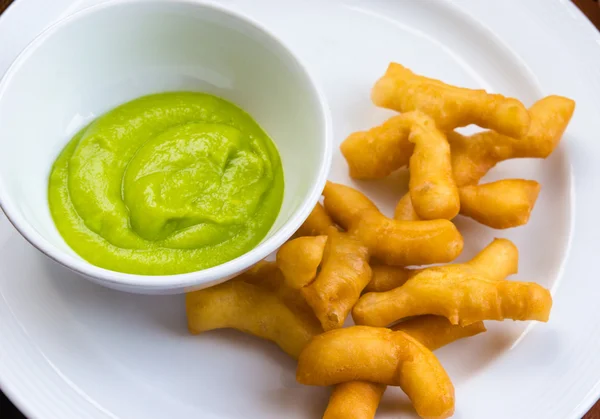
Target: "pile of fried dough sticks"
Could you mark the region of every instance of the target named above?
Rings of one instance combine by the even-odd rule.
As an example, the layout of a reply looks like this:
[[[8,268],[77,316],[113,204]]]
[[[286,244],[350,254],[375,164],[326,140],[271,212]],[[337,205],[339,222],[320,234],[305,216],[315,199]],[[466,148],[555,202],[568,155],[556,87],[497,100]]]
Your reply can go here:
[[[453,261],[463,250],[463,237],[451,220],[459,214],[496,229],[515,227],[528,222],[541,186],[533,180],[511,179],[479,184],[484,175],[499,162],[515,158],[547,158],[556,147],[573,114],[575,103],[566,97],[546,96],[527,110],[520,101],[484,91],[461,88],[418,75],[393,62],[371,91],[375,105],[400,112],[376,128],[350,135],[340,147],[354,179],[380,179],[407,165],[410,176],[407,194],[399,199],[394,218],[387,218],[362,192],[345,185],[328,182],[323,192],[323,204],[318,204],[293,239],[281,247],[274,262],[263,261],[237,278],[213,287],[187,294],[186,302],[189,330],[195,334],[221,328],[234,328],[272,341],[298,361],[297,380],[304,385],[335,386],[323,418],[364,419],[373,418],[386,386],[399,386],[409,397],[418,415],[424,418],[445,418],[454,414],[455,396],[451,380],[432,351],[454,341],[485,332],[483,321],[522,320],[548,321],[552,302],[550,292],[536,283],[505,280],[518,269],[518,249],[507,239],[495,239],[467,263],[439,265]],[[454,129],[472,124],[488,129],[470,136],[461,135]],[[356,326],[343,327],[350,313]]]

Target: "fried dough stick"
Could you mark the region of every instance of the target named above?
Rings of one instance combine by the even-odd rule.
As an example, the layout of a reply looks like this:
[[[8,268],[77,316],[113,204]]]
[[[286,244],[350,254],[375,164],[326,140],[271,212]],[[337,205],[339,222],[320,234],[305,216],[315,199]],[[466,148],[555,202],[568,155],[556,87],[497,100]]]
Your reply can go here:
[[[504,239],[494,239],[490,244],[483,249],[472,259],[464,264],[477,270],[491,279],[502,280],[508,276],[517,273],[518,269],[518,251],[516,247],[510,240]],[[376,265],[372,267],[372,278],[368,285],[365,287],[364,292],[386,292],[404,285],[410,279],[423,270],[383,265]]]
[[[296,290],[288,288],[272,264],[264,263],[256,271],[243,274],[237,278],[215,286],[186,294],[186,310],[189,331],[193,334],[197,334],[214,329],[231,328],[272,341],[292,357],[297,358],[303,348],[310,339],[323,331],[317,319]]]
[[[371,279],[371,269],[369,265],[369,253],[367,248],[359,241],[349,234],[331,228],[328,232],[328,236],[304,237],[298,238],[288,242],[281,247],[277,255],[277,263],[288,286],[298,290],[312,309],[325,330],[342,327],[345,320],[367,284]]]
[[[377,326],[385,326],[404,318],[418,315],[431,314],[443,316],[449,319],[451,323],[463,326],[482,320],[502,320],[506,319],[548,321],[550,311],[552,304],[552,298],[549,291],[536,283],[509,281],[501,281],[493,279],[466,265],[448,265],[425,269],[413,277],[403,285],[390,291],[378,293],[369,293],[362,296],[354,307],[352,312],[354,321],[358,324]]]
[[[460,213],[493,228],[510,228],[526,224],[536,201],[540,187],[537,182],[518,179],[513,179],[477,185],[481,178],[499,162],[514,158],[547,158],[558,144],[573,114],[575,102],[570,99],[559,96],[548,96],[538,101],[530,108],[531,122],[529,132],[525,137],[517,139],[502,135],[492,131],[486,131],[469,136],[464,136],[455,132],[448,133],[448,138],[451,148],[453,175],[459,190],[461,207]],[[395,218],[399,220],[415,221],[421,219],[412,206],[410,194],[406,194],[398,203],[395,212]]]
[[[344,185],[328,182],[323,192],[325,208],[335,221],[364,244],[368,249],[371,255],[385,264],[399,266],[421,265],[453,261],[463,249],[463,241],[462,237],[454,225],[449,220],[438,220],[407,222],[390,219],[381,214],[377,208],[367,197],[357,190]]]
[[[472,124],[491,129],[504,134],[516,137],[520,137],[526,134],[530,124],[530,118],[527,110],[521,102],[513,98],[508,98],[498,94],[490,94],[483,90],[470,89],[453,86],[437,80],[418,75],[402,65],[393,62],[389,64],[386,74],[378,80],[372,90],[371,98],[375,105],[395,110],[402,113],[417,110],[424,112],[433,118],[440,129],[447,131]]]
[[[317,203],[306,220],[295,234],[294,237],[313,236],[326,235],[329,228],[332,227],[336,227],[333,221],[327,213],[323,206],[319,203]]]
[[[387,386],[383,384],[372,383],[363,381],[351,381],[336,385],[332,393],[326,410],[322,419],[373,419],[382,396]],[[401,323],[391,329],[406,332],[432,351],[458,340],[476,335],[486,331],[484,324],[480,321],[465,327],[450,324],[447,319],[437,316],[420,316]]]
[[[415,339],[405,332],[365,326],[354,326],[347,328],[331,330],[313,338],[306,346],[299,357],[296,379],[302,384],[326,386],[352,381],[366,381],[383,384],[400,386],[410,399],[418,414],[425,418],[447,418],[454,413],[454,388],[447,374],[433,353]]]

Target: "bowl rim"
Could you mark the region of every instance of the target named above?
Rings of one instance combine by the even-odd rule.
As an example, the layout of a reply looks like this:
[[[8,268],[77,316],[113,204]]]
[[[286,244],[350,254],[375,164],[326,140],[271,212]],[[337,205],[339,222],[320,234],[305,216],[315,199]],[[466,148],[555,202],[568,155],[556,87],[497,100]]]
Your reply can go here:
[[[282,227],[275,231],[273,235],[249,251],[225,263],[202,270],[170,275],[146,275],[126,273],[111,270],[94,265],[84,259],[73,256],[59,249],[39,233],[22,215],[5,189],[3,177],[0,175],[0,207],[12,225],[27,241],[44,254],[56,262],[98,283],[116,288],[132,291],[183,290],[187,287],[203,288],[218,284],[247,269],[272,253],[291,237],[307,218],[319,199],[326,182],[332,160],[333,138],[331,114],[324,93],[314,77],[305,65],[286,43],[259,22],[241,12],[210,0],[109,0],[109,1],[86,8],[58,20],[48,27],[33,39],[17,56],[0,80],[0,100],[4,94],[14,75],[19,71],[22,64],[47,38],[68,24],[86,17],[103,9],[133,4],[182,4],[195,7],[211,9],[252,26],[281,48],[280,52],[293,62],[311,87],[313,96],[317,99],[322,126],[323,145],[323,156],[317,175],[317,179],[300,205]]]

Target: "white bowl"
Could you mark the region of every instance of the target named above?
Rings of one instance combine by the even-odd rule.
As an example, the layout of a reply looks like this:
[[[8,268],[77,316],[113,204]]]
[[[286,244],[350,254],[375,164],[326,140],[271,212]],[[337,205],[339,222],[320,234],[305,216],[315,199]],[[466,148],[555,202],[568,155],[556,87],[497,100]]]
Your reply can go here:
[[[246,17],[217,5],[196,1],[174,0],[127,0],[102,4],[69,17],[50,27],[21,53],[0,83],[0,205],[17,230],[38,249],[56,261],[100,284],[116,289],[141,293],[177,293],[208,286],[224,281],[269,255],[288,239],[307,217],[320,195],[330,167],[332,142],[329,115],[324,99],[304,66],[274,35]],[[79,257],[62,239],[50,215],[47,199],[48,177],[51,166],[60,151],[78,130],[98,116],[122,103],[147,94],[178,90],[202,91],[225,98],[247,111],[271,136],[281,155],[285,179],[285,193],[280,213],[270,232],[256,248],[232,261],[209,269],[179,275],[153,276],[126,274],[96,267]]]

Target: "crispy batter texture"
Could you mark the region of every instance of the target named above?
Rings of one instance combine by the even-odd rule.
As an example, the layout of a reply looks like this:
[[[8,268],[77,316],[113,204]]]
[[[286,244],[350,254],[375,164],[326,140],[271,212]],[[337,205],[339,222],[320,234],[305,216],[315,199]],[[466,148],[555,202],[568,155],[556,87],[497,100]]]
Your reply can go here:
[[[450,152],[450,147],[445,135],[435,126],[435,122],[429,116],[421,115],[414,122],[409,138],[410,142],[415,144],[414,150],[410,160],[410,171],[409,192],[414,209],[420,218],[428,220],[443,219],[450,220],[458,214],[460,206],[458,190],[453,177]]]
[[[473,258],[465,264],[477,270],[491,279],[501,280],[510,275],[517,273],[518,269],[518,249],[510,240],[504,239],[494,239],[490,244],[483,249]],[[397,266],[379,265],[374,265],[372,268],[372,279],[363,291],[364,293],[371,292],[385,292],[404,285],[408,280],[424,269],[411,269]]]
[[[381,384],[359,381],[351,381],[336,385],[329,400],[323,419],[373,419],[386,386]],[[432,351],[460,339],[470,337],[487,331],[483,322],[477,322],[465,327],[453,325],[444,317],[434,316],[420,316],[401,323],[393,327],[392,330],[399,330],[407,333]]]
[[[531,124],[527,135],[522,138],[514,138],[491,131],[485,131],[469,136],[464,136],[455,132],[448,133],[448,140],[451,146],[452,164],[455,180],[458,186],[472,185],[477,183],[486,173],[498,163],[507,159],[520,158],[547,158],[557,146],[574,112],[575,104],[573,100],[559,96],[548,96],[537,101],[529,110],[531,117]]]
[[[477,270],[484,275],[493,280],[503,280],[508,276],[518,273],[518,264],[519,256],[517,247],[509,240],[505,239],[494,239],[490,244],[483,249],[474,257],[465,264]]]
[[[373,383],[365,381],[350,381],[335,385],[329,400],[323,419],[373,419],[384,392],[387,387],[385,384]]]
[[[325,209],[335,221],[339,225],[346,230],[349,230],[351,224],[357,220],[364,211],[371,210],[378,211],[377,206],[361,192],[349,186],[344,185],[328,181],[323,192]]]
[[[527,224],[541,188],[540,184],[536,181],[520,179],[507,179],[485,184],[458,187],[460,201],[460,214],[471,218],[482,224],[498,229],[512,228]],[[394,217],[397,220],[421,220],[414,208],[408,193],[397,204]]]
[[[359,298],[364,288],[371,279],[371,269],[369,265],[369,253],[367,248],[360,242],[348,234],[334,230],[330,230],[325,247],[320,271],[315,280],[301,289],[301,293],[313,310],[325,330],[329,330],[342,327],[353,306]]]
[[[552,304],[552,298],[549,291],[536,283],[509,281],[500,281],[489,278],[477,270],[464,265],[447,265],[449,266],[427,268],[413,277],[402,286],[391,291],[379,293],[370,293],[363,295],[353,309],[353,319],[358,324],[377,326],[384,326],[405,318],[418,315],[431,314],[443,316],[449,319],[452,324],[468,325],[477,321],[506,319],[547,321]]]
[[[471,218],[484,225],[498,229],[505,229],[523,225],[528,222],[539,193],[541,186],[537,181],[518,179],[507,179],[485,184],[468,186],[459,188],[460,199],[461,203],[460,214]]]
[[[392,331],[388,329],[363,326],[355,326],[347,328],[332,330],[315,337],[306,345],[299,358],[296,378],[301,384],[327,386],[357,380],[400,386],[410,399],[418,414],[425,418],[447,418],[454,413],[454,388],[447,374],[433,353],[411,336],[401,331]]]
[[[261,261],[245,272],[230,281],[241,281],[258,286],[261,288],[273,293],[277,296],[294,311],[297,315],[302,316],[309,322],[315,322],[316,318],[312,310],[303,297],[297,290],[292,288],[287,285],[283,276],[276,263],[269,261]]]
[[[301,295],[319,320],[325,330],[342,327],[345,320],[367,284],[371,279],[371,269],[369,265],[369,253],[367,248],[359,241],[351,235],[341,232],[334,228],[330,228],[327,236],[301,237],[288,242],[281,247],[277,255],[277,263],[288,288],[301,291],[296,295]]]
[[[384,76],[378,80],[373,88],[371,97],[375,105],[395,110],[399,112],[407,112],[419,110],[431,116],[442,130],[447,131],[472,124],[495,130],[506,135],[520,137],[526,134],[529,128],[530,118],[527,110],[521,102],[513,98],[508,98],[498,94],[491,94],[484,91],[452,86],[437,80],[417,75],[407,68],[397,63],[390,63]]]
[[[326,235],[329,228],[335,226],[333,221],[323,206],[319,203],[317,203],[308,217],[295,234],[294,237],[312,236]]]
[[[186,310],[188,321],[188,328],[192,334],[197,334],[211,330],[225,328],[231,328],[272,341],[292,357],[297,358],[308,341],[323,331],[316,319],[299,313],[293,308],[289,306],[274,292],[255,284],[234,280],[212,287],[186,294]]]
[[[375,179],[384,178],[399,168],[407,165],[414,146],[408,139],[413,122],[413,113],[407,113],[390,118],[382,124],[367,131],[354,132],[341,144],[340,149],[349,166],[350,176],[355,179]]]
[[[403,331],[419,341],[426,347],[433,351],[461,339],[477,335],[486,331],[484,323],[479,321],[466,326],[454,325],[445,317],[430,315],[423,315],[401,322],[390,329],[397,331]]]
[[[395,208],[394,219],[401,221],[420,221],[421,219],[414,209],[411,198],[410,193],[406,193],[399,201]]]
[[[275,289],[279,287],[278,280],[276,276],[278,272],[278,267],[274,262],[262,260],[231,280],[239,280],[254,284],[263,284],[270,289]]]
[[[453,223],[447,220],[409,221],[400,221],[387,218],[378,211],[370,211],[362,214],[357,223],[353,224],[350,231],[358,237],[369,249],[372,256],[387,265],[398,266],[422,265],[447,262],[454,260],[461,252],[463,248],[463,238]]]
[[[411,199],[410,192],[408,192],[399,200],[395,208],[394,215],[394,219],[401,221],[417,221],[422,220],[415,210]],[[459,197],[460,200],[460,194]]]
[[[419,271],[399,266],[375,265],[372,268],[372,279],[367,285],[364,290],[365,293],[370,292],[382,292],[391,290],[402,285]]]
[[[350,187],[330,182],[329,181],[324,191],[325,207],[336,222],[356,237],[367,246],[371,255],[385,264],[399,266],[420,265],[453,261],[463,249],[463,238],[453,224],[447,220],[437,220],[410,222],[399,221],[390,219],[381,214],[375,205],[362,193]]]
[[[514,158],[547,158],[559,143],[574,111],[575,102],[565,97],[557,96],[547,96],[536,102],[528,111],[531,121],[527,134],[520,139],[500,134],[494,131],[484,131],[467,137],[453,131],[447,132],[447,139],[450,143],[454,178],[457,185],[462,186],[475,184],[493,167],[499,162]],[[394,171],[407,165],[414,148],[408,138],[413,121],[413,112],[394,117],[383,124],[366,132],[352,134],[342,145],[342,152],[349,164],[352,178],[360,179],[375,179],[385,177]]]
[[[276,263],[283,275],[288,286],[295,289],[299,289],[311,283],[316,277],[318,268],[322,260],[327,240],[327,236],[323,235],[321,236],[314,236],[300,237],[287,242],[278,251],[276,257]]]
[[[510,208],[505,206],[507,216],[512,217],[507,221],[499,220],[499,214],[493,212],[495,207],[477,203],[471,200],[465,205],[463,196],[473,198],[477,189],[462,187],[475,185],[499,162],[515,158],[547,158],[557,146],[574,112],[575,104],[573,100],[559,96],[548,96],[536,102],[529,110],[531,122],[527,136],[518,139],[499,134],[493,131],[485,131],[469,136],[464,136],[456,132],[449,132],[447,138],[450,144],[453,173],[461,198],[461,213],[494,228],[507,228],[525,224],[529,217],[529,212],[522,210],[528,206],[522,206],[516,217],[510,213]],[[408,193],[397,204],[394,218],[398,220],[416,220],[420,219],[414,209]],[[519,187],[521,192],[516,195],[524,202],[531,201],[531,208],[535,202],[534,192],[535,188],[531,185]],[[504,223],[506,227],[494,227]],[[514,197],[509,202],[515,203]]]

